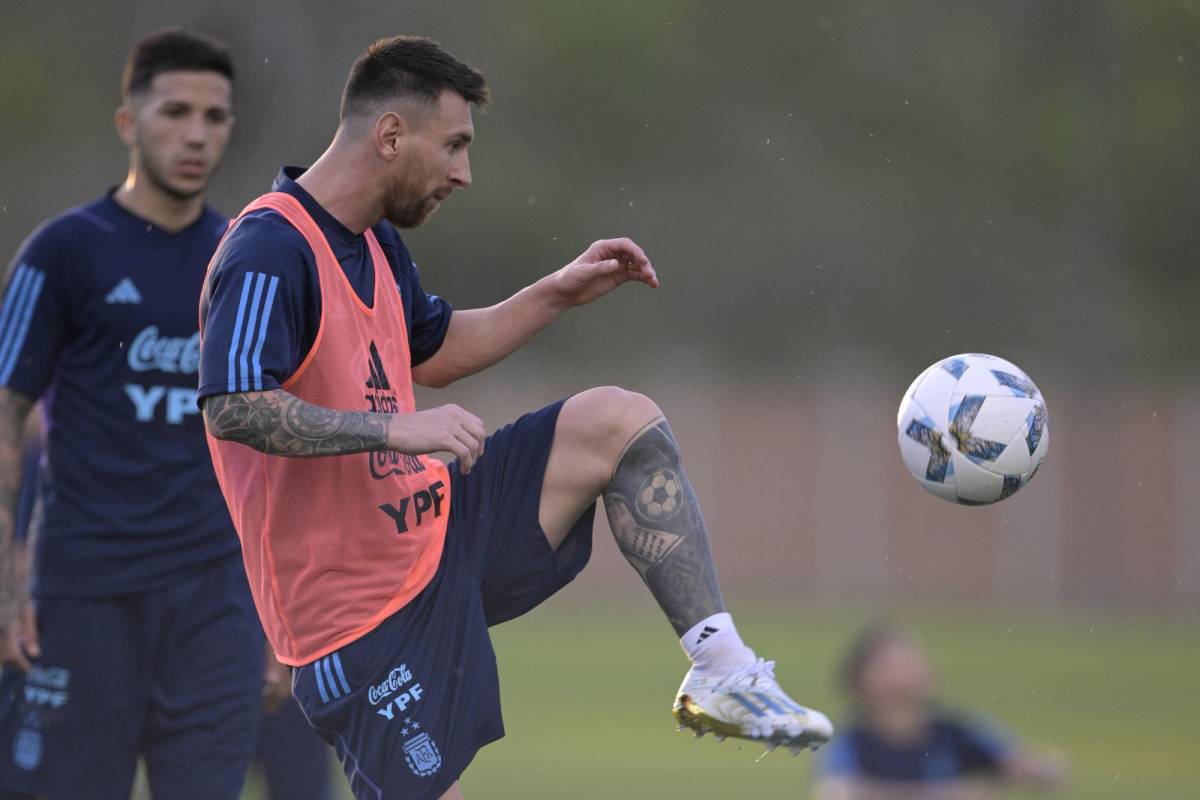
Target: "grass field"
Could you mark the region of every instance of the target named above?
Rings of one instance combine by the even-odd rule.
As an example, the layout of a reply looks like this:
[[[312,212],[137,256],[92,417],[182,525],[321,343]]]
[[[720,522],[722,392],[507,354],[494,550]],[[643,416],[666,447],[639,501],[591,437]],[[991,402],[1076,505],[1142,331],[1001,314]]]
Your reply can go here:
[[[481,752],[462,782],[468,800],[534,800],[556,798],[806,798],[811,756],[792,758],[780,750],[760,760],[760,748],[676,733],[669,715],[670,702],[686,665],[667,625],[644,604],[583,607],[578,596],[556,602],[493,631],[501,670],[507,738]],[[1044,617],[1029,613],[914,611],[897,617],[913,625],[939,665],[946,702],[993,717],[1029,743],[1054,746],[1069,758],[1072,774],[1068,790],[1056,797],[1090,800],[1200,798],[1200,626],[1182,619],[1086,616]],[[837,657],[867,614],[843,610],[820,613],[799,608],[737,608],[742,632],[765,655],[777,660],[780,682],[800,700],[839,715],[842,705],[832,678]],[[263,797],[252,783],[247,798]]]

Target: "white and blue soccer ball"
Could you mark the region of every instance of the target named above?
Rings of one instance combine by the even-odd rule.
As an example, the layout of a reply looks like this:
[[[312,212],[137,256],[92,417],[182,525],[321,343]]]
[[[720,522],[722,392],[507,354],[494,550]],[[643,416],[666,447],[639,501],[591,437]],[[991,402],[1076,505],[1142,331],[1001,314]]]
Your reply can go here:
[[[1046,404],[1038,388],[1022,370],[1004,359],[984,354],[961,354],[938,361],[919,375],[905,393],[898,412],[898,436],[901,455],[908,470],[925,489],[944,500],[971,505],[989,504],[1009,497],[1032,479],[1048,452],[1049,430]]]

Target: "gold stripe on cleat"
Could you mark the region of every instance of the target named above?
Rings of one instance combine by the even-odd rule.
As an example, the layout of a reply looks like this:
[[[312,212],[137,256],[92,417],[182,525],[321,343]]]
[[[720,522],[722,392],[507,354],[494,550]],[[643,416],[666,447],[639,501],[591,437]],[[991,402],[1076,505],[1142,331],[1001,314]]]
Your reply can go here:
[[[698,736],[710,731],[722,738],[729,736],[740,738],[748,738],[743,732],[740,726],[719,720],[706,713],[703,709],[693,702],[689,696],[684,695],[677,698],[673,712],[673,716],[680,727],[691,729]]]
[[[788,736],[778,731],[767,739],[752,733],[747,733],[740,725],[715,718],[694,702],[689,695],[681,695],[676,699],[673,710],[673,716],[677,724],[677,731],[691,730],[697,739],[711,732],[719,742],[728,737],[760,742],[767,747],[764,755],[781,746],[787,746],[794,756],[806,748],[815,751],[827,741],[825,737],[816,735],[812,731],[805,729],[797,736]]]

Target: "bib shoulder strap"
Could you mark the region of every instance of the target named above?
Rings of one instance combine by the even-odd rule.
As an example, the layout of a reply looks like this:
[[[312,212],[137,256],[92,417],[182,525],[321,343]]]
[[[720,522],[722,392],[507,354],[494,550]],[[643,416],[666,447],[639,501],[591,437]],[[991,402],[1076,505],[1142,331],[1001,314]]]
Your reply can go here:
[[[319,262],[326,256],[336,264],[336,260],[320,228],[296,198],[284,192],[272,192],[260,196],[245,207],[239,215],[238,220],[255,210],[270,209],[279,214],[305,238]]]

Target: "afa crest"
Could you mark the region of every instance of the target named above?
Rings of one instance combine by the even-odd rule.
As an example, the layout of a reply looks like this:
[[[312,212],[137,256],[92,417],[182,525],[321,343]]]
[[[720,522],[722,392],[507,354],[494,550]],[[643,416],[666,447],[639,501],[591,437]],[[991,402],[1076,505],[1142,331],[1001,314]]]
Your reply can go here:
[[[408,766],[414,774],[423,777],[431,776],[439,770],[442,764],[441,756],[434,741],[424,732],[404,742],[403,748]]]

